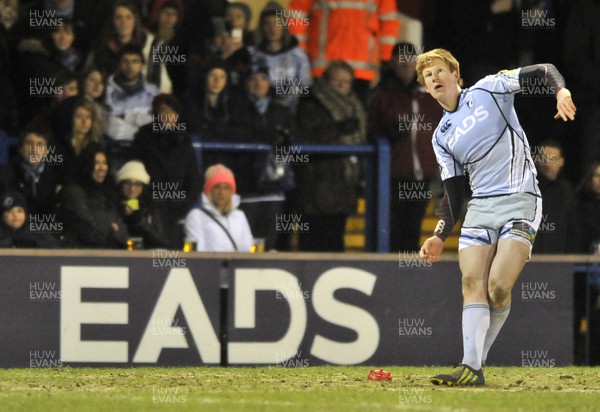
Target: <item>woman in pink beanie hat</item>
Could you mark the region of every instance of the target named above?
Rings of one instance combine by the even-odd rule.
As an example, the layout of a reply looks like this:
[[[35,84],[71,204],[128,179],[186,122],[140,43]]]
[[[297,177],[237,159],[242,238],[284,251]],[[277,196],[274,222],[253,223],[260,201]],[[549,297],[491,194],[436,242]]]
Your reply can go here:
[[[185,221],[185,228],[186,240],[197,243],[197,251],[229,252],[228,251],[250,252],[253,241],[252,233],[244,212],[238,209],[240,198],[236,193],[236,185],[235,178],[231,170],[222,164],[216,164],[206,169],[204,188],[200,202],[188,214]]]

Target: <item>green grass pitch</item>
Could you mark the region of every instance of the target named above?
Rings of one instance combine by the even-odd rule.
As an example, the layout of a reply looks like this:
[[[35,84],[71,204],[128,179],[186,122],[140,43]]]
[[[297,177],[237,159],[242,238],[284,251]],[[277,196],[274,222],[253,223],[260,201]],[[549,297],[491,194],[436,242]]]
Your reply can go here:
[[[487,367],[484,371],[488,385],[481,388],[453,388],[432,386],[429,382],[429,376],[451,369],[443,367],[405,367],[389,366],[384,369],[392,372],[392,382],[373,382],[367,380],[370,366],[322,366],[297,368],[256,367],[112,368],[0,369],[0,411],[7,411],[197,411],[377,411],[381,410],[430,411],[600,411],[600,368],[580,367],[534,368],[506,367]]]

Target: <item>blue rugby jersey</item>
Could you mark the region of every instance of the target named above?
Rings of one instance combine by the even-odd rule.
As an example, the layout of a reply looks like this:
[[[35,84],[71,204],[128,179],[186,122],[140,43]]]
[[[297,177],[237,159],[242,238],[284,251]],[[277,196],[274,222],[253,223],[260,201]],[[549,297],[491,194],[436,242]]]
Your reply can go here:
[[[521,91],[519,80],[520,68],[488,76],[480,80],[473,86],[461,91],[457,108],[454,112],[445,112],[433,135],[432,144],[440,168],[442,180],[468,173],[471,188],[474,197],[486,197],[525,192],[540,196],[536,178],[537,173],[531,156],[529,144],[517,117],[514,107],[514,94]]]

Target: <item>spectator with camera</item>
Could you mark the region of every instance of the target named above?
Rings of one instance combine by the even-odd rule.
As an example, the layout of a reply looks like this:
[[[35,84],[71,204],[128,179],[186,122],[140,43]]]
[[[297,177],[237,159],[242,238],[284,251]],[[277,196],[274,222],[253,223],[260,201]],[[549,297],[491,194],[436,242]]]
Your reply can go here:
[[[119,204],[118,209],[123,220],[127,226],[129,235],[133,237],[138,237],[142,239],[142,245],[144,249],[169,248],[168,236],[164,221],[158,203],[152,201],[150,178],[143,163],[133,159],[123,165],[116,174],[116,181],[118,185],[118,196]]]

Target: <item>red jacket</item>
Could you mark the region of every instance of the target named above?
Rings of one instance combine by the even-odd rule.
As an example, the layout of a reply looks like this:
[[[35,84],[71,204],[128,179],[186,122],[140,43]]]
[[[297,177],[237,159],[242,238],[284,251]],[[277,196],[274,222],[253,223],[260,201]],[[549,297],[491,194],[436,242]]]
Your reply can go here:
[[[291,0],[289,9],[286,15],[290,32],[296,36],[312,61],[314,78],[320,76],[331,61],[337,59],[345,60],[353,67],[356,78],[370,81],[375,80],[380,61],[386,61],[390,59],[393,46],[398,40],[399,23],[395,0]]]

